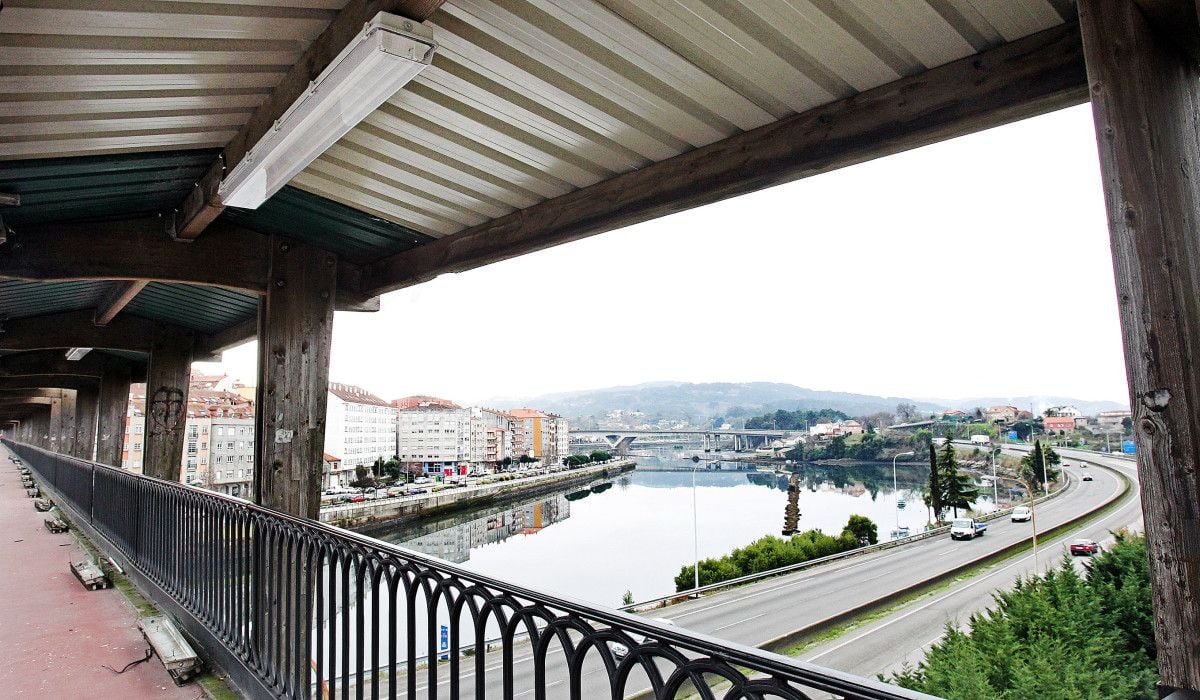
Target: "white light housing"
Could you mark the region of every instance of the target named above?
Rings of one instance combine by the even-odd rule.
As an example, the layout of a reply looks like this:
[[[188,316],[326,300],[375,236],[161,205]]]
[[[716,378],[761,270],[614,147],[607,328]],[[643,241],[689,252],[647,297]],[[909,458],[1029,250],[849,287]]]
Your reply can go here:
[[[253,209],[258,207],[431,63],[436,47],[430,31],[422,25],[392,14],[380,12],[342,51],[225,178],[218,189],[223,205]]]
[[[90,352],[93,349],[89,347],[77,347],[69,349],[66,355],[66,359],[70,361],[78,361]]]

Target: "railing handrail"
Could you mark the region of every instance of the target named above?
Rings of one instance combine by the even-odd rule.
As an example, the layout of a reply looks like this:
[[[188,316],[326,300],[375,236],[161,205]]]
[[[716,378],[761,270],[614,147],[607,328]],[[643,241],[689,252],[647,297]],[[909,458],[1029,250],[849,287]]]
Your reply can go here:
[[[20,443],[21,448],[35,450],[52,459],[67,459],[155,486],[225,503],[261,518],[285,523],[291,526],[424,566],[435,571],[469,581],[545,607],[609,625],[624,632],[641,634],[698,654],[712,654],[733,666],[743,666],[768,676],[791,679],[818,689],[868,698],[928,698],[932,696],[794,659],[746,645],[720,639],[703,633],[686,631],[616,609],[602,607],[572,598],[552,595],[465,569],[454,564],[390,543],[378,540],[319,521],[300,518],[239,499],[181,483],[133,473],[114,467],[60,454],[38,447]],[[14,442],[4,439],[10,447]]]

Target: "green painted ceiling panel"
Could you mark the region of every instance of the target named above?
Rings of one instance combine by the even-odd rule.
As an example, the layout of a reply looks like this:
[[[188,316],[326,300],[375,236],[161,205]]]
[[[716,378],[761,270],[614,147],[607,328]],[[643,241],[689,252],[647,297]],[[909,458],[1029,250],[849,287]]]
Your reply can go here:
[[[4,208],[3,215],[9,226],[146,216],[167,211],[178,205],[216,157],[217,152],[210,149],[188,151],[0,162],[0,191],[21,194],[21,206]]]
[[[124,312],[147,318],[169,322],[204,333],[213,333],[242,321],[257,313],[258,300],[256,295],[250,295],[219,288],[196,285],[151,283],[129,303]]]
[[[293,187],[286,187],[256,210],[226,209],[221,218],[261,232],[287,236],[336,253],[345,259],[361,264],[422,245],[434,239],[424,234]]]
[[[18,280],[0,280],[0,318],[15,319],[93,308],[100,302],[108,288],[108,282],[34,282]]]

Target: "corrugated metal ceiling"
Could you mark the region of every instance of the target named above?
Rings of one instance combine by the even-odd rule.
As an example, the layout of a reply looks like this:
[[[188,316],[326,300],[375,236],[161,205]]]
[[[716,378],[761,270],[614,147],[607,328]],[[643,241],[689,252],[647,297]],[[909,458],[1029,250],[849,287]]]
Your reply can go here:
[[[374,260],[808,109],[1060,24],[1075,12],[1069,0],[549,0],[450,0],[428,21],[440,46],[433,65],[336,144],[258,212],[227,212],[224,216],[251,228],[300,238],[357,262]],[[0,16],[0,162],[0,190],[22,193],[23,206],[2,212],[9,225],[145,214],[174,208],[208,164],[334,15],[345,0],[6,0]],[[224,291],[185,285],[151,284],[125,311],[214,331],[253,315],[256,299]],[[28,315],[93,306],[105,284],[0,282],[0,314]],[[154,152],[95,160],[82,155]],[[20,161],[54,156],[73,157],[28,164]]]
[[[293,180],[293,185],[438,238],[499,216],[799,112],[1057,25],[1074,11],[1065,0],[743,0],[717,3],[698,0],[449,0],[429,21],[440,46],[433,65]]]
[[[0,22],[0,159],[224,146],[293,64],[310,41],[324,30],[343,0],[296,0],[287,3],[183,2],[145,0],[6,0]]]
[[[195,285],[151,283],[129,303],[124,312],[154,320],[164,321],[205,333],[214,333],[257,314],[258,300],[256,296],[219,288]]]

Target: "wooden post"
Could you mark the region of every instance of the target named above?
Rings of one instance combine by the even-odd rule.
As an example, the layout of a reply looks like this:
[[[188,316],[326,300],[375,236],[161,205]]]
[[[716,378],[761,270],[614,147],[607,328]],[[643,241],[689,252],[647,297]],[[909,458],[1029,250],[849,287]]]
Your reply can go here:
[[[74,456],[89,460],[95,460],[95,445],[99,390],[98,386],[79,388],[76,393],[76,415],[74,445]]]
[[[60,418],[58,432],[59,440],[58,451],[65,455],[75,455],[75,448],[77,413],[77,395],[76,390],[64,388],[61,392],[60,409]]]
[[[43,436],[45,448],[53,452],[60,452],[63,432],[63,407],[61,398],[51,398],[49,405],[49,410],[47,423]]]
[[[97,420],[96,461],[111,466],[120,467],[121,463],[130,384],[131,368],[126,364],[113,363],[104,369],[101,379]]]
[[[1080,0],[1078,5],[1100,157],[1137,446],[1142,502],[1151,570],[1161,694],[1177,689],[1200,690],[1200,506],[1200,374],[1194,369],[1200,361],[1200,189],[1196,176],[1200,165],[1200,68],[1174,42],[1156,33],[1132,0]]]
[[[143,450],[143,471],[145,475],[179,482],[182,463],[194,336],[190,331],[163,328],[154,338],[148,367],[145,412],[146,417]]]
[[[259,354],[256,417],[256,441],[255,500],[263,506],[298,516],[316,519],[319,514],[321,469],[323,456],[330,350],[338,261],[333,253],[274,237],[271,245],[270,284],[259,305]]]

